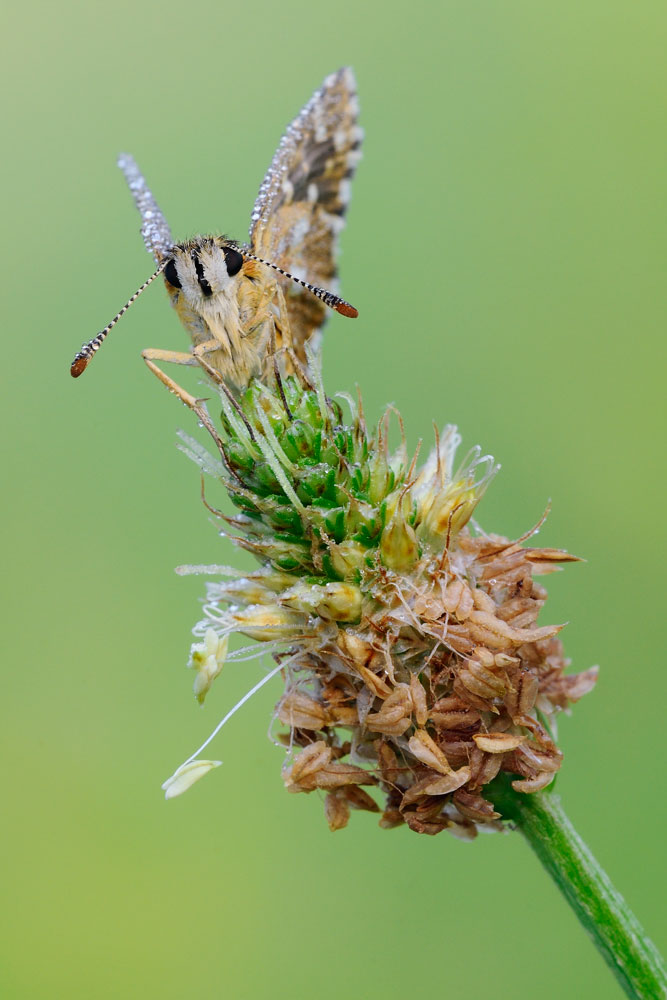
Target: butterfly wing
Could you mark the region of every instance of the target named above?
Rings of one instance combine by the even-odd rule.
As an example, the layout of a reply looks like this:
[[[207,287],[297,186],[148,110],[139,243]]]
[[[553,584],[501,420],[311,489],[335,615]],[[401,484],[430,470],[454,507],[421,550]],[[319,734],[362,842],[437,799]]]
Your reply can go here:
[[[118,165],[122,170],[142,220],[141,233],[147,249],[153,256],[158,265],[165,255],[173,246],[173,241],[169,227],[133,157],[128,154],[121,154],[118,159]]]
[[[358,106],[354,76],[350,68],[344,68],[326,78],[285,132],[262,184],[252,214],[250,241],[253,252],[316,286],[336,290],[336,238],[343,227],[352,177],[359,159],[363,133],[358,124]],[[279,279],[286,298],[292,341],[299,355],[303,356],[303,345],[318,331],[326,316],[327,308],[310,293],[286,279]]]

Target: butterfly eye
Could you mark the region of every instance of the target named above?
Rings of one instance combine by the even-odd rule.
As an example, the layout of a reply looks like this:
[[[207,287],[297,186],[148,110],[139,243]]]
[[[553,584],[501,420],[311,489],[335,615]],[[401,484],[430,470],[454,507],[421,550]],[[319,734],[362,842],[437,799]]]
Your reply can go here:
[[[227,272],[230,278],[231,277],[235,276],[240,270],[243,264],[243,258],[242,254],[233,248],[223,247],[223,250]]]
[[[179,279],[174,259],[170,259],[164,269],[164,275],[168,282],[175,287],[180,289],[182,287]]]

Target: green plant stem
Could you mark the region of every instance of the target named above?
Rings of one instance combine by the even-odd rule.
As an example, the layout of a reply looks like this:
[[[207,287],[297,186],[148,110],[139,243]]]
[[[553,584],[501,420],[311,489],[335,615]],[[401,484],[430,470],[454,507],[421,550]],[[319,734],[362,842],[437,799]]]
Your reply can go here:
[[[504,818],[511,820],[522,833],[556,883],[619,981],[628,997],[654,1000],[667,996],[667,971],[660,955],[625,902],[574,828],[563,810],[558,796],[549,792],[526,794],[514,792],[509,781],[494,782],[493,791],[489,796]]]

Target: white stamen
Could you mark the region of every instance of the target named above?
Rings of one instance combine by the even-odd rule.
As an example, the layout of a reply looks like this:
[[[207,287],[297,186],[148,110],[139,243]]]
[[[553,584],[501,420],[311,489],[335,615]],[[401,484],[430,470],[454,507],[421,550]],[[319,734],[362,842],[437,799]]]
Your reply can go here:
[[[199,755],[211,742],[227,722],[244,704],[279,672],[284,668],[284,664],[279,664],[272,670],[238,701],[234,707],[227,713],[200,747],[189,757],[183,763],[178,770],[195,760]]]

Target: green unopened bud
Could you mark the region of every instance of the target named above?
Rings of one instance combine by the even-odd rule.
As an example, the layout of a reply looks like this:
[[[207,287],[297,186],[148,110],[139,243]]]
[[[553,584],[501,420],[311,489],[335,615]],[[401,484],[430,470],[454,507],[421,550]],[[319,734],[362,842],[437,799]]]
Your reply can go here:
[[[257,410],[261,409],[267,418],[274,432],[278,432],[283,426],[286,419],[285,411],[280,398],[277,393],[269,392],[259,381],[252,381],[240,401],[243,410],[261,436],[263,432],[261,424],[257,417]]]
[[[363,568],[367,565],[368,553],[367,548],[358,542],[349,539],[337,545],[332,545],[323,557],[323,562],[325,569],[330,570],[332,574],[344,580],[356,579]]]
[[[345,509],[342,507],[323,507],[319,505],[314,505],[309,508],[308,514],[309,522],[326,535],[327,538],[340,543],[345,537]]]
[[[370,478],[368,490],[368,495],[371,503],[378,504],[385,499],[392,488],[394,483],[394,473],[390,468],[385,454],[382,451],[378,450],[370,462]]]
[[[295,535],[300,535],[302,532],[302,522],[299,512],[292,506],[285,504],[276,504],[267,509],[267,519],[272,527],[276,530],[286,530]]]
[[[419,546],[414,528],[408,523],[404,510],[408,502],[408,497],[402,496],[394,501],[394,510],[389,516],[380,541],[380,552],[383,564],[392,570],[403,571],[409,570],[417,561],[419,557]],[[387,505],[391,509],[392,503]]]
[[[436,494],[429,492],[421,499],[418,517],[419,525],[417,531],[419,538],[436,551],[441,551],[447,540],[447,536],[454,537],[469,520],[480,498],[477,492],[466,483],[459,482],[442,489]]]
[[[304,390],[294,379],[288,379],[284,384],[287,400],[294,418],[302,420],[317,430],[321,429],[323,425],[323,420],[316,393]]]
[[[268,463],[264,462],[255,462],[252,472],[252,477],[258,488],[263,494],[275,494],[279,495],[282,491],[281,485],[274,471]]]
[[[281,570],[289,572],[308,565],[310,561],[308,547],[297,540],[289,541],[274,537],[264,541],[254,540],[246,542],[239,541],[238,544],[250,550],[258,557],[262,557],[271,561],[274,566]]]
[[[297,489],[297,495],[302,502],[309,504],[315,499],[327,498],[334,502],[336,498],[335,487],[335,469],[323,463],[307,469],[300,479]]]
[[[237,624],[238,630],[248,637],[262,641],[289,640],[292,633],[298,634],[302,632],[306,623],[302,614],[276,604],[254,605],[234,612],[230,616]]]
[[[225,444],[224,450],[227,458],[227,462],[231,469],[238,471],[247,472],[252,471],[255,461],[246,449],[243,443],[234,439],[229,439]]]
[[[348,535],[357,536],[357,540],[370,546],[377,543],[377,537],[382,529],[382,516],[379,509],[353,497],[349,502],[345,522],[346,531]]]
[[[319,462],[319,453],[321,438],[321,431],[315,428],[309,423],[303,420],[295,419],[290,425],[289,429],[281,440],[282,447],[290,460],[297,461],[303,457],[314,458]]]
[[[294,577],[278,571],[268,571],[270,572],[253,573],[246,577],[226,581],[216,586],[215,595],[217,600],[222,600],[228,603],[237,603],[245,605],[261,604],[265,605],[272,602],[275,598],[275,594],[287,589],[294,582]]]
[[[298,611],[317,615],[325,619],[344,622],[359,622],[361,615],[361,593],[358,587],[351,583],[333,582],[322,585],[310,584],[304,581],[298,584],[282,595],[280,603]]]

